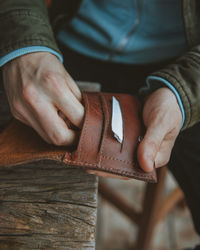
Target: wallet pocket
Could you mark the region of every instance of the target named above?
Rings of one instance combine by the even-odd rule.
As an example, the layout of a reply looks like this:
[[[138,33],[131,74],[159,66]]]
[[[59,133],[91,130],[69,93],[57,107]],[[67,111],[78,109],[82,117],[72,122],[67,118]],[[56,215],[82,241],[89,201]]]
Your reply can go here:
[[[78,145],[76,150],[69,155],[69,153],[67,153],[65,157],[64,162],[71,161],[72,164],[85,165],[92,167],[93,166],[97,167],[99,163],[99,145],[101,144],[102,134],[104,119],[102,109],[101,101],[100,97],[98,93],[87,93],[87,96],[84,92],[83,95],[83,100],[85,108],[85,115],[81,133],[80,136]]]
[[[100,94],[102,101],[103,106],[102,107],[105,118],[102,141],[100,151],[100,165],[105,171],[114,172],[119,174],[123,174],[127,176],[131,176],[135,175],[135,178],[139,177],[143,177],[144,173],[138,165],[137,162],[136,152],[139,141],[139,137],[143,134],[141,121],[139,115],[140,105],[136,98],[130,95],[126,95],[114,94],[112,95],[108,94]],[[114,96],[118,100],[121,108],[123,124],[123,140],[121,144],[115,137],[111,127],[112,119],[112,98]]]

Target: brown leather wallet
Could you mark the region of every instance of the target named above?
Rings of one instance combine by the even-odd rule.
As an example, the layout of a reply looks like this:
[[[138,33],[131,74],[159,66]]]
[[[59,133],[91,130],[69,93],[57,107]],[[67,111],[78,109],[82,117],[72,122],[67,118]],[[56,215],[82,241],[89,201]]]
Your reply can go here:
[[[68,147],[61,147],[48,144],[41,139],[33,129],[15,120],[11,122],[7,128],[0,134],[0,166],[10,166],[25,163],[48,159],[58,161],[69,165],[106,172],[131,178],[133,178],[153,183],[157,181],[155,168],[151,173],[145,173],[138,165],[136,157],[136,152],[140,137],[144,131],[140,117],[140,103],[134,96],[126,94],[98,93],[85,92],[83,95],[83,101],[85,108],[85,115],[82,129],[80,135],[78,144],[76,148]],[[123,121],[123,140],[121,144],[115,137],[111,128],[112,106],[112,99],[113,95],[119,101],[122,113]]]

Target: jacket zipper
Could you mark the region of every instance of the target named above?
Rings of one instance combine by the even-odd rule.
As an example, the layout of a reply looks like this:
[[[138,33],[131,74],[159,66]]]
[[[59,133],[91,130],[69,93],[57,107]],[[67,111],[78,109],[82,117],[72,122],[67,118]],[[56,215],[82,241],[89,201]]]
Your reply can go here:
[[[113,60],[114,54],[115,53],[122,53],[124,49],[128,43],[130,39],[136,31],[140,23],[142,14],[142,6],[143,0],[136,0],[137,2],[137,14],[134,24],[132,28],[127,34],[126,36],[122,38],[119,44],[115,49],[111,51],[110,58],[111,62]]]

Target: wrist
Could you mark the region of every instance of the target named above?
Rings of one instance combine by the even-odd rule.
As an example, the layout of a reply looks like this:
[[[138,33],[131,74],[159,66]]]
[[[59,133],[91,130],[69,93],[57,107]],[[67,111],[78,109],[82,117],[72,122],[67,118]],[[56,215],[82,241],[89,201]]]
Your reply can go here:
[[[176,96],[173,91],[166,87],[161,87],[148,95],[145,100],[144,106],[144,110],[142,110],[146,113],[144,114],[144,118],[150,120],[152,119],[151,115],[156,117],[159,112],[160,116],[160,120],[161,119],[167,123],[168,123],[169,127],[173,126],[177,127],[180,131],[183,120],[182,116],[182,112],[179,104],[176,97]],[[144,122],[148,123],[148,121]]]
[[[185,111],[182,100],[179,93],[175,87],[167,80],[161,77],[151,75],[147,77],[146,82],[146,86],[140,89],[140,94],[144,96],[146,96],[155,91],[158,89],[165,87],[169,89],[175,96],[182,114],[182,123],[181,128],[183,128],[185,120]]]
[[[21,56],[32,53],[47,52],[51,54],[56,56],[60,61],[62,64],[63,62],[63,58],[61,54],[54,50],[45,46],[30,46],[26,47],[20,48],[19,49],[12,51],[0,58],[0,67],[4,65],[10,61]]]

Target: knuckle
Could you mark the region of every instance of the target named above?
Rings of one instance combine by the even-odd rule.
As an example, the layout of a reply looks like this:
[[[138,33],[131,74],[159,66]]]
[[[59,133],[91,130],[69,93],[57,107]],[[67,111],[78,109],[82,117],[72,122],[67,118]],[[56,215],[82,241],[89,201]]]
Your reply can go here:
[[[27,85],[23,87],[22,92],[22,96],[26,102],[27,103],[31,106],[33,107],[38,101],[38,95],[34,87],[35,86],[30,85],[32,84],[27,84]]]
[[[47,87],[51,89],[52,87],[54,90],[57,89],[59,87],[61,78],[57,73],[51,72],[45,72],[42,77],[42,78],[45,83]]]
[[[42,79],[46,82],[54,82],[56,77],[55,78],[55,73],[54,73],[51,71],[45,71],[42,75]]]
[[[22,91],[22,95],[23,97],[26,101],[31,99],[31,98],[33,94],[33,86],[32,88],[31,84],[26,84],[28,85],[23,86]]]
[[[151,140],[147,140],[145,145],[146,147],[145,146],[146,151],[145,152],[148,156],[149,152],[149,148],[151,152],[155,153],[159,150],[159,146],[158,143],[154,142],[156,141]]]
[[[55,145],[59,146],[63,146],[68,144],[68,138],[67,134],[62,133],[58,132],[59,133],[54,133],[52,137],[52,140]]]
[[[67,93],[69,89],[65,83],[65,80],[63,76],[57,73],[53,72],[46,72],[48,73],[44,73],[43,77],[43,81],[45,84],[45,86],[49,92],[53,94],[54,96],[59,98],[60,99],[62,97],[67,96]]]

